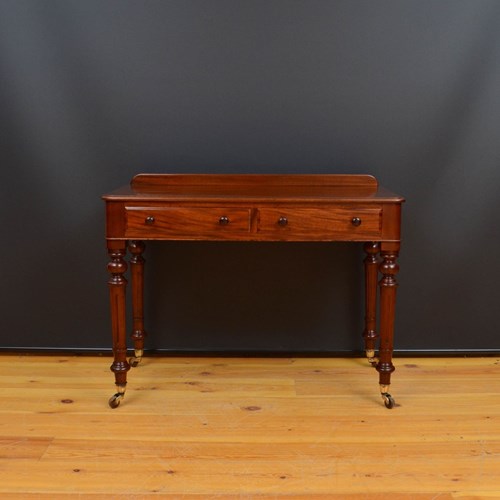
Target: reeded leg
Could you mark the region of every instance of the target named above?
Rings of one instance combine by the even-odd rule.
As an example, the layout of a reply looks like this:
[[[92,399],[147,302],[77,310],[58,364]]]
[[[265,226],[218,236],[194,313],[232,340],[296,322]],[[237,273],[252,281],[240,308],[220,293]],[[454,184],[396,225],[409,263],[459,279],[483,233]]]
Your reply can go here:
[[[127,269],[127,265],[124,259],[126,251],[126,241],[108,241],[108,253],[110,257],[110,261],[108,264],[108,270],[111,276],[108,282],[110,297],[111,323],[112,328],[114,360],[110,368],[114,372],[117,391],[109,400],[109,404],[112,408],[116,408],[124,396],[127,380],[127,372],[130,368],[126,358],[127,351],[126,340],[126,289],[127,281],[124,276]]]
[[[399,270],[399,266],[396,262],[399,252],[399,243],[382,245],[381,255],[383,260],[380,265],[380,271],[382,275],[380,282],[380,342],[379,361],[376,366],[379,375],[380,391],[386,407],[391,409],[394,405],[394,400],[389,393],[390,380],[391,375],[395,368],[392,362],[394,329],[395,309],[397,282],[395,277]]]
[[[128,248],[132,255],[130,262],[131,266],[132,299],[133,319],[133,330],[131,336],[134,342],[135,356],[130,358],[129,362],[132,367],[138,366],[142,358],[144,347],[144,340],[147,335],[144,328],[144,310],[143,306],[144,302],[143,298],[144,284],[144,267],[145,261],[142,255],[145,249],[145,244],[141,241],[130,241]]]
[[[365,278],[365,327],[363,334],[365,350],[368,361],[374,366],[378,361],[375,357],[375,344],[378,338],[376,330],[376,318],[378,274],[378,260],[377,256],[379,251],[380,245],[376,242],[368,242],[364,244],[364,250],[367,255],[364,260]]]

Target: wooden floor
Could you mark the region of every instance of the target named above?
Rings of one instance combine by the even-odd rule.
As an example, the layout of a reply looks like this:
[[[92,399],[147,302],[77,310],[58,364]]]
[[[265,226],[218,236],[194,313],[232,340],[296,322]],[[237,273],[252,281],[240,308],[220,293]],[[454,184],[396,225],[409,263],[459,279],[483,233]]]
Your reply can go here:
[[[500,498],[500,360],[496,358],[397,358],[391,391],[398,405],[391,411],[385,408],[379,395],[377,374],[364,359],[146,358],[138,368],[131,369],[126,397],[119,408],[111,411],[106,400],[115,391],[108,357],[34,356],[0,355],[0,499],[118,498],[192,498],[397,499]]]

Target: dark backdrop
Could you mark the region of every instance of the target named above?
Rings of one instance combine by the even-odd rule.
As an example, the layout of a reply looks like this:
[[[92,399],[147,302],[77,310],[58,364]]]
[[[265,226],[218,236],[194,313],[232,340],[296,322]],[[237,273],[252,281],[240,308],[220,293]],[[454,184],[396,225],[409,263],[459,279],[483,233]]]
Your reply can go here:
[[[1,346],[15,348],[59,348],[102,349],[110,346],[102,193],[124,184],[137,172],[371,173],[390,189],[405,196],[396,346],[401,350],[494,350],[500,347],[498,328],[500,261],[500,1],[433,0],[257,1],[0,0],[1,226]],[[361,252],[357,244],[192,243],[150,244],[145,258],[156,263],[147,269],[149,348],[182,350],[347,351],[361,348],[362,315]]]

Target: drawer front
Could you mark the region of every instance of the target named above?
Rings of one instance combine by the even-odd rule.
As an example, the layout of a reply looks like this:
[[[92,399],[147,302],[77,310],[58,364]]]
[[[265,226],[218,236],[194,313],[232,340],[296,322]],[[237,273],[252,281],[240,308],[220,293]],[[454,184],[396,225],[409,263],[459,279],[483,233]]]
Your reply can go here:
[[[380,207],[374,208],[363,208],[359,209],[339,208],[326,209],[306,208],[289,209],[283,208],[264,208],[259,210],[258,233],[263,239],[302,240],[311,240],[326,241],[330,240],[353,241],[362,241],[372,238],[376,239],[381,237],[381,231],[382,211]]]
[[[126,238],[149,239],[203,239],[208,240],[229,239],[237,237],[247,235],[250,229],[250,209],[226,208],[188,208],[168,207],[164,208],[156,207],[126,207],[126,223],[125,234]]]

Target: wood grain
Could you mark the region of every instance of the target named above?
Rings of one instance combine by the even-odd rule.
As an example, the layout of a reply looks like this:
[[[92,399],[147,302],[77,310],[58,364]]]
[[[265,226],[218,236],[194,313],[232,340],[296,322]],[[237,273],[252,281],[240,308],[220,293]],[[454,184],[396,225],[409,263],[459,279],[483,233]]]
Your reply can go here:
[[[367,385],[367,371],[373,370],[365,359],[147,358],[134,371],[134,384],[130,387],[119,411],[110,410],[106,401],[109,390],[109,358],[100,357],[40,356],[0,355],[0,498],[42,498],[61,499],[78,494],[84,498],[246,498],[363,499],[500,498],[500,439],[500,360],[496,358],[434,358],[397,359],[398,376],[391,387],[399,406],[388,412],[383,406],[376,383]]]

